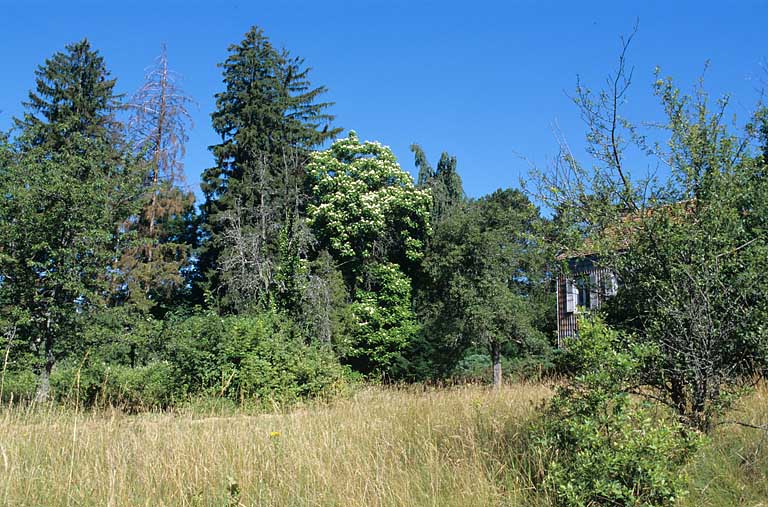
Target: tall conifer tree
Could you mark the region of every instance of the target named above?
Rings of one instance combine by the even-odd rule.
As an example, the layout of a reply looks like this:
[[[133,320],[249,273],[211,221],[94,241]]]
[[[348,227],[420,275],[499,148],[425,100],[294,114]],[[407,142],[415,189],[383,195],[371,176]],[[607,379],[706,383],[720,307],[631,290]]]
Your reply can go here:
[[[85,140],[96,142],[113,141],[117,130],[114,112],[120,98],[113,92],[116,80],[111,78],[100,55],[92,49],[89,40],[83,40],[66,46],[65,51],[56,53],[35,71],[36,81],[35,89],[29,93],[29,100],[24,103],[27,110],[22,119],[15,119],[16,126],[22,131],[21,143],[25,148],[40,147],[55,151],[60,150],[75,152],[86,148]]]
[[[466,197],[463,188],[462,180],[457,170],[457,158],[443,151],[436,170],[430,165],[422,148],[417,144],[412,144],[411,149],[415,157],[415,164],[419,171],[417,181],[418,187],[430,189],[433,197],[433,202],[431,216],[431,222],[435,228],[456,206],[463,203]]]
[[[5,196],[0,212],[0,244],[4,245],[4,253],[0,266],[0,305],[4,313],[15,315],[20,335],[26,336],[40,360],[38,398],[45,399],[48,394],[50,373],[57,358],[78,345],[75,340],[79,323],[108,300],[121,225],[131,213],[138,191],[132,158],[126,154],[114,113],[118,98],[113,91],[115,83],[106,68],[103,58],[84,39],[56,54],[36,71],[37,81],[22,119],[15,121],[20,130],[17,162],[12,164],[7,172]]]
[[[125,277],[125,295],[135,304],[148,308],[165,299],[170,299],[182,289],[184,284],[183,270],[189,261],[193,241],[179,233],[185,217],[193,211],[194,195],[183,189],[184,180],[182,159],[188,137],[187,133],[192,124],[188,108],[194,101],[180,88],[178,75],[169,69],[165,46],[163,46],[160,55],[145,76],[145,82],[128,104],[132,114],[128,126],[128,133],[136,150],[145,163],[143,181],[144,193],[139,214],[132,222],[130,227],[135,236],[130,247],[125,250],[121,264]]]
[[[266,302],[281,264],[296,260],[281,258],[286,250],[294,257],[302,254],[306,236],[301,218],[306,201],[305,157],[309,150],[334,137],[341,130],[330,126],[334,118],[326,112],[331,103],[317,101],[326,91],[325,87],[313,87],[308,79],[309,70],[301,59],[273,46],[261,29],[254,27],[247,32],[243,41],[229,48],[229,55],[222,67],[225,90],[216,95],[217,111],[212,114],[213,127],[221,137],[222,142],[211,147],[217,164],[203,173],[202,187],[206,197],[203,212],[205,246],[200,256],[200,269],[205,272],[208,287],[236,306],[251,303]],[[235,305],[232,298],[242,300]]]

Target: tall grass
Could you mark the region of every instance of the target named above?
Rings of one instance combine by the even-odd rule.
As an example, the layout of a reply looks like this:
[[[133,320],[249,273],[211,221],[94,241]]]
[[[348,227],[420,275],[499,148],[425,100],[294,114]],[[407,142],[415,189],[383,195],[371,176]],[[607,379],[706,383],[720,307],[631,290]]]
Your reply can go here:
[[[351,399],[327,405],[304,406],[283,414],[204,416],[197,413],[126,416],[116,411],[85,414],[51,408],[44,410],[5,410],[0,417],[0,502],[4,505],[259,505],[292,506],[451,506],[535,505],[531,477],[541,471],[527,452],[525,425],[550,390],[538,385],[519,385],[494,392],[478,387],[432,390],[366,389]]]
[[[526,426],[551,391],[546,386],[522,384],[495,391],[480,387],[463,387],[444,390],[367,388],[352,398],[328,404],[310,404],[268,414],[207,408],[182,412],[127,415],[115,410],[86,413],[54,407],[7,407],[0,409],[0,505],[22,506],[109,505],[113,506],[242,505],[287,506],[548,506],[547,499],[533,488],[543,466],[528,444]],[[692,506],[768,506],[768,437],[763,431],[726,424],[719,428],[689,467],[691,493],[682,503]],[[757,425],[768,423],[768,389],[762,388],[743,402],[729,418]]]
[[[708,444],[699,453],[689,467],[690,483],[690,494],[685,503],[692,507],[724,507],[729,506],[768,507],[768,385],[762,385],[755,393],[741,401],[736,408],[724,418],[726,422],[716,428]],[[736,422],[762,427],[761,429],[736,424]]]

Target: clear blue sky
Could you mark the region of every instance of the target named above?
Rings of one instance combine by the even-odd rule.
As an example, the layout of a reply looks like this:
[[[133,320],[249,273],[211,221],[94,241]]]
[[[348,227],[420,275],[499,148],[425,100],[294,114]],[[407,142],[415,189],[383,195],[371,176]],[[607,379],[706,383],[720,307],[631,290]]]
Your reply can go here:
[[[756,101],[768,49],[765,41],[768,1],[627,2],[465,1],[245,1],[68,1],[0,0],[0,37],[4,54],[0,87],[0,129],[7,129],[34,82],[34,69],[67,43],[88,37],[105,58],[121,92],[132,93],[141,83],[144,71],[166,42],[171,66],[184,77],[183,87],[199,103],[185,161],[188,184],[197,190],[200,173],[213,162],[206,147],[218,141],[209,124],[215,93],[223,89],[217,64],[226,58],[228,45],[238,42],[251,25],[261,25],[273,42],[306,59],[313,83],[327,85],[338,125],[391,146],[404,168],[414,172],[409,145],[418,141],[435,163],[442,150],[456,155],[468,195],[478,196],[502,187],[515,186],[528,169],[520,154],[542,165],[558,151],[551,128],[556,121],[573,146],[581,146],[585,129],[566,93],[573,90],[577,74],[596,88],[615,65],[620,34],[629,32],[637,17],[641,26],[628,56],[636,71],[627,111],[634,120],[649,120],[659,111],[650,89],[656,64],[688,90],[709,60],[706,85],[715,95],[728,91],[733,97],[732,111],[743,119]]]

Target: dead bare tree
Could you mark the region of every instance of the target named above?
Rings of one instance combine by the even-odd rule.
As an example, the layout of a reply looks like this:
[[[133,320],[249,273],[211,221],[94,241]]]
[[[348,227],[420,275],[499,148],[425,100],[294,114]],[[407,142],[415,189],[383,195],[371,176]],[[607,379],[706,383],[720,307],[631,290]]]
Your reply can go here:
[[[195,103],[180,87],[178,74],[169,69],[165,45],[154,65],[147,70],[144,84],[134,95],[128,105],[131,115],[128,125],[129,136],[138,154],[144,158],[147,170],[144,179],[144,201],[138,219],[127,225],[136,231],[138,237],[137,244],[125,252],[122,261],[124,270],[129,273],[129,285],[139,286],[137,291],[145,295],[154,290],[170,291],[184,283],[180,271],[189,256],[189,246],[171,240],[166,225],[192,208],[194,197],[192,193],[184,189],[183,160],[189,129],[193,126],[188,108]]]
[[[275,266],[272,257],[268,253],[269,245],[266,239],[265,231],[249,226],[244,217],[245,213],[239,202],[234,208],[225,212],[222,219],[224,225],[222,239],[226,245],[221,257],[220,266],[222,284],[226,287],[228,297],[235,308],[244,309],[263,302],[267,298],[274,279]],[[262,214],[263,221],[267,222],[266,216]]]

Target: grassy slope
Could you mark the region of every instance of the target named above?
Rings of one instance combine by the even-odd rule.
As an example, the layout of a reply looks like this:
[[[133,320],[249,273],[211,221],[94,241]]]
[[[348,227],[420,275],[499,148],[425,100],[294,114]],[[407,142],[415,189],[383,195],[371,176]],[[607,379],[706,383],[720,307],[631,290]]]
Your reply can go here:
[[[541,386],[517,385],[495,392],[477,387],[438,391],[368,389],[349,400],[300,408],[284,414],[211,416],[195,414],[146,414],[131,417],[118,413],[78,414],[53,410],[30,413],[17,409],[0,411],[0,505],[269,505],[292,506],[450,506],[545,505],[545,500],[532,493],[530,476],[541,472],[535,459],[525,454],[525,424],[551,391]],[[691,466],[693,491],[686,501],[687,505],[768,505],[768,441],[758,431],[724,426]],[[768,419],[768,392],[763,390],[746,401],[740,418],[764,425]]]

